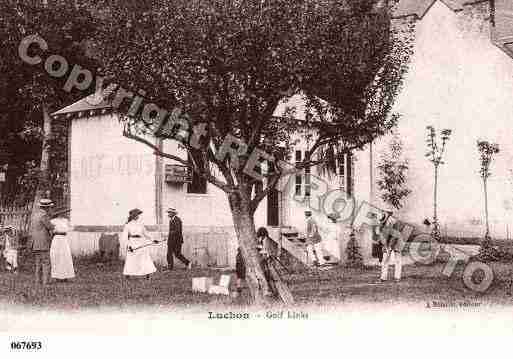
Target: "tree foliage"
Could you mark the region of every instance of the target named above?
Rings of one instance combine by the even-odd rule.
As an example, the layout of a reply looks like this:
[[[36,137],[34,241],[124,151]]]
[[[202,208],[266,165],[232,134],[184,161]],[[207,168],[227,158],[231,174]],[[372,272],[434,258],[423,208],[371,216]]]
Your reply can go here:
[[[427,137],[426,142],[428,150],[425,156],[437,167],[442,164],[444,164],[443,159],[445,152],[447,143],[450,138],[452,131],[451,129],[443,129],[440,134],[441,143],[439,143],[436,137],[436,129],[432,126],[427,126]]]
[[[491,143],[485,140],[477,140],[477,147],[480,158],[480,169],[479,171],[480,175],[483,179],[487,179],[491,176],[490,167],[492,161],[495,154],[499,153],[499,145],[495,143]]]
[[[287,159],[294,143],[293,134],[308,128],[309,155],[295,169],[326,163],[329,152],[334,160],[342,154],[361,149],[372,140],[389,132],[398,119],[391,112],[396,96],[400,90],[411,52],[413,25],[406,23],[399,27],[392,26],[391,9],[378,0],[306,0],[300,1],[278,0],[209,0],[170,0],[166,1],[141,1],[134,8],[132,2],[106,1],[97,6],[104,15],[102,29],[97,39],[105,73],[111,81],[167,111],[180,107],[180,116],[189,129],[204,125],[206,130],[199,147],[192,146],[187,138],[181,141],[191,161],[172,153],[164,153],[160,144],[150,138],[155,134],[162,139],[175,139],[176,131],[159,132],[154,130],[169,122],[164,112],[156,110],[151,118],[141,110],[123,117],[124,135],[151,147],[156,154],[183,164],[193,166],[194,171],[227,193],[242,254],[247,259],[248,275],[252,292],[265,287],[254,248],[254,230],[253,215],[262,199],[274,188],[283,173],[276,164],[276,159]],[[244,170],[256,148],[266,152],[265,161],[273,163],[262,181],[247,174]],[[307,109],[304,119],[292,103],[280,117],[274,116],[277,105],[293,95],[300,95]],[[227,137],[236,138],[244,150],[235,157],[216,157]],[[118,108],[126,114],[131,106],[126,102]]]
[[[272,116],[280,101],[294,94],[301,94],[308,107],[305,126],[313,128],[315,132],[309,158],[302,167],[324,161],[325,150],[335,148],[338,154],[362,148],[372,139],[386,133],[394,126],[397,118],[389,115],[395,98],[400,89],[411,51],[411,27],[400,30],[391,27],[390,10],[377,8],[378,1],[367,0],[349,1],[190,1],[175,0],[163,2],[145,2],[136,9],[119,2],[111,2],[105,5],[106,20],[99,41],[103,45],[102,60],[113,81],[135,92],[143,90],[146,99],[169,111],[179,105],[186,114],[191,128],[198,123],[207,123],[208,131],[201,150],[188,149],[195,163],[210,164],[195,170],[226,191],[232,192],[239,182],[251,182],[227,161],[217,161],[213,155],[227,135],[233,135],[248,145],[248,154],[258,147],[277,157],[283,156],[283,142],[289,145],[290,129],[298,126],[293,107],[281,120]],[[136,116],[136,120],[129,120],[128,134],[135,139],[145,131],[145,126],[136,126],[142,120]],[[254,210],[263,196],[257,193],[251,206]],[[254,192],[254,184],[244,189],[247,195]],[[222,176],[214,179],[212,165]],[[238,164],[243,168],[247,157]],[[269,179],[272,185],[277,175]]]
[[[86,56],[84,41],[94,35],[96,26],[93,18],[87,9],[76,8],[67,2],[52,2],[44,7],[42,2],[24,0],[20,1],[6,0],[0,3],[0,45],[3,50],[0,63],[0,120],[0,147],[3,153],[2,160],[9,164],[6,192],[3,199],[25,201],[29,200],[37,182],[39,160],[41,155],[43,106],[47,106],[50,111],[55,110],[85,95],[78,91],[67,92],[62,89],[67,78],[54,78],[44,70],[44,60],[51,54],[57,54],[64,57],[70,65],[77,64],[95,71],[99,64]],[[55,150],[51,151],[52,181],[51,186],[62,190],[66,181],[66,133],[65,124],[55,124],[54,137],[48,142]],[[43,60],[41,64],[32,66],[22,61],[18,53],[18,46],[24,37],[36,34],[40,35],[48,44],[49,50],[46,54],[36,48],[30,51],[41,56]]]
[[[381,192],[381,197],[383,201],[396,209],[401,209],[403,205],[403,201],[411,192],[411,190],[407,188],[407,182],[408,160],[403,157],[403,144],[397,132],[391,139],[387,152],[382,154],[378,168],[380,179],[376,182]]]
[[[188,137],[178,141],[187,150],[189,159],[164,151],[151,135],[176,140],[176,131],[155,132],[170,121],[163,112],[153,111],[151,116],[144,116],[144,106],[124,117],[124,135],[153,148],[156,154],[193,167],[194,171],[227,193],[242,251],[247,261],[252,291],[266,287],[255,257],[253,213],[283,174],[279,165],[269,166],[263,181],[243,171],[256,148],[265,151],[267,163],[287,158],[294,143],[293,135],[299,128],[307,130],[311,140],[308,155],[297,169],[328,162],[346,153],[363,148],[370,141],[389,132],[398,120],[391,112],[396,97],[401,88],[412,48],[413,24],[403,21],[401,26],[392,26],[391,7],[378,0],[248,0],[156,0],[109,0],[86,1],[88,11],[59,2],[46,8],[33,6],[31,1],[9,1],[0,4],[0,30],[8,34],[0,45],[14,50],[25,35],[37,33],[46,39],[52,51],[94,72],[97,63],[88,60],[83,45],[86,38],[93,37],[102,73],[111,81],[167,111],[180,108],[179,116],[191,129],[204,124],[206,131],[198,146],[192,146]],[[51,78],[40,68],[26,66],[12,50],[3,62],[0,101],[7,106],[10,98],[16,98],[17,104],[11,104],[1,122],[20,126],[8,132],[23,142],[37,137],[43,103],[54,109],[70,102],[76,93],[62,94],[63,80]],[[278,104],[293,95],[300,95],[307,109],[303,120],[293,104],[279,117],[274,116]],[[246,149],[235,158],[217,156],[226,138],[232,136]],[[128,114],[131,106],[126,102],[117,109]],[[20,125],[14,118],[24,118]]]
[[[437,138],[436,129],[430,125],[426,127],[427,133],[427,137],[426,142],[428,151],[425,155],[434,167],[434,196],[433,207],[434,207],[432,235],[435,240],[440,241],[441,237],[439,222],[437,214],[438,198],[437,199],[438,189],[438,172],[440,165],[445,164],[443,160],[447,144],[452,133],[452,129],[443,129],[440,134],[441,142],[440,144]]]
[[[347,260],[346,265],[353,268],[363,266],[363,257],[361,254],[360,247],[356,239],[356,235],[353,229],[350,234],[349,240],[347,244],[346,251]]]
[[[489,242],[490,237],[489,224],[488,201],[488,179],[491,175],[490,168],[493,158],[493,156],[499,153],[499,145],[495,143],[491,143],[485,140],[477,140],[477,147],[480,158],[480,170],[479,172],[483,182],[483,187],[485,203],[485,214],[486,226],[485,239],[483,244],[483,248],[485,248],[486,243]]]

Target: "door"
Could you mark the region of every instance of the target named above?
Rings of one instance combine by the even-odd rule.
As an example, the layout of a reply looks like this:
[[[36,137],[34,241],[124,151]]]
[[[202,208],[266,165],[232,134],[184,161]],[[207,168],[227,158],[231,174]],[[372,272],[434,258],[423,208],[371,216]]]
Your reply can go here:
[[[272,189],[269,193],[267,197],[267,225],[270,226],[279,226],[279,191],[276,189]]]

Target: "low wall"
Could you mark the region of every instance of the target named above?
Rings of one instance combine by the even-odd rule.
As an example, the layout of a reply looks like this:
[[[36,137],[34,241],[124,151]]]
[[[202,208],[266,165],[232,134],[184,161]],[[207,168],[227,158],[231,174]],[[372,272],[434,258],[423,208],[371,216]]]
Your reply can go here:
[[[184,243],[182,249],[183,254],[191,260],[194,266],[203,267],[225,267],[234,268],[237,243],[233,227],[205,227],[196,226],[183,228]],[[96,226],[76,226],[73,231],[68,234],[71,251],[73,256],[84,256],[93,255],[99,251],[99,239],[102,233],[110,234],[117,233],[121,235],[122,226],[110,226],[106,227]],[[167,237],[167,229],[157,230],[157,226],[148,226],[149,234],[153,239],[164,240],[164,242],[150,247],[151,255],[156,264],[163,266],[167,264],[166,256],[167,252],[167,244],[165,240]],[[125,259],[127,243],[120,243],[120,255],[121,259]],[[182,262],[176,261],[177,267],[182,266]]]

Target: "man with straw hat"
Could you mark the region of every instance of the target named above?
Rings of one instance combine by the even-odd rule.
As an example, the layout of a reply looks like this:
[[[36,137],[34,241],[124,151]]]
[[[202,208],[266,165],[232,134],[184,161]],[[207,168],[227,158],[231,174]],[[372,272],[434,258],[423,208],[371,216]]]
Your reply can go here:
[[[309,257],[313,259],[313,264],[316,266],[322,266],[325,262],[323,255],[323,250],[322,239],[320,235],[317,223],[312,216],[312,210],[305,210],[306,226],[306,231],[305,229],[307,247],[306,247]]]
[[[50,217],[48,211],[55,204],[49,199],[41,199],[39,203],[40,212],[36,214],[33,222],[31,224],[29,249],[31,249],[34,254],[35,260],[35,281],[36,287],[40,282],[40,278],[43,285],[48,285],[50,274],[50,250],[54,227],[50,220]]]
[[[174,256],[175,256],[186,265],[187,269],[191,269],[191,263],[188,259],[184,257],[181,251],[183,243],[182,224],[181,219],[177,215],[177,210],[173,208],[169,208],[167,212],[170,218],[169,225],[169,229],[167,254],[168,270],[172,270],[174,263]]]

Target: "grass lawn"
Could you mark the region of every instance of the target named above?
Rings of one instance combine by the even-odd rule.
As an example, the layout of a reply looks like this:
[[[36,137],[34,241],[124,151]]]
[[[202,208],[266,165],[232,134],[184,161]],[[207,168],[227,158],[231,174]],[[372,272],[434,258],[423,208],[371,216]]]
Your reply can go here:
[[[53,282],[45,288],[34,288],[33,269],[31,263],[25,263],[17,274],[8,273],[4,271],[0,272],[0,300],[9,304],[23,304],[60,309],[76,309],[88,307],[119,307],[136,305],[157,306],[186,306],[208,304],[230,305],[239,304],[247,304],[247,297],[243,296],[236,299],[228,297],[192,292],[191,277],[204,276],[214,276],[217,281],[222,272],[209,269],[194,269],[190,271],[178,268],[171,272],[160,270],[151,276],[150,281],[143,278],[127,280],[122,276],[123,262],[116,262],[103,264],[89,259],[75,261],[76,278],[68,282]]]
[[[424,303],[434,301],[447,302],[470,301],[485,304],[502,304],[509,305],[513,304],[513,297],[509,292],[509,280],[512,275],[513,264],[507,263],[492,263],[491,266],[494,273],[494,281],[487,291],[481,294],[466,288],[462,280],[464,265],[458,265],[452,276],[447,278],[442,272],[446,263],[437,263],[432,265],[411,265],[403,266],[403,276],[400,282],[389,281],[385,283],[377,283],[381,269],[377,267],[359,269],[339,268],[327,271],[311,271],[307,273],[292,274],[285,277],[298,303],[318,304],[348,302],[385,302],[389,303],[406,302]],[[392,272],[388,277],[392,278]]]
[[[88,259],[75,262],[77,277],[70,283],[53,283],[45,289],[33,289],[32,265],[26,262],[17,275],[0,271],[0,301],[9,304],[19,304],[58,309],[73,309],[97,307],[123,307],[135,305],[166,307],[205,305],[225,306],[229,307],[246,306],[248,302],[247,287],[240,298],[193,293],[191,289],[191,276],[213,276],[218,280],[221,271],[209,269],[197,269],[190,271],[176,268],[173,272],[161,271],[154,274],[150,280],[142,279],[127,281],[122,276],[122,263],[100,264]],[[463,266],[458,266],[452,277],[447,277],[442,274],[444,264],[440,263],[428,266],[409,265],[403,267],[403,280],[399,283],[375,284],[379,274],[379,268],[351,269],[340,267],[325,271],[305,270],[283,275],[283,279],[289,284],[298,305],[345,303],[354,302],[412,302],[425,303],[429,301],[468,301],[509,305],[513,303],[513,298],[509,293],[508,281],[511,276],[513,264],[497,263],[492,264],[495,276],[494,282],[486,293],[476,293],[466,288],[461,280],[462,276]],[[232,286],[235,280],[233,275]]]

